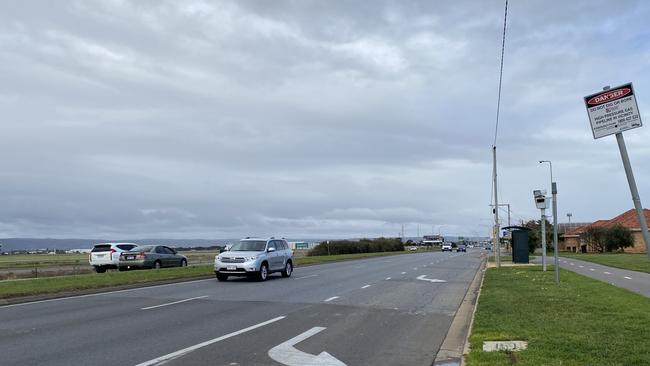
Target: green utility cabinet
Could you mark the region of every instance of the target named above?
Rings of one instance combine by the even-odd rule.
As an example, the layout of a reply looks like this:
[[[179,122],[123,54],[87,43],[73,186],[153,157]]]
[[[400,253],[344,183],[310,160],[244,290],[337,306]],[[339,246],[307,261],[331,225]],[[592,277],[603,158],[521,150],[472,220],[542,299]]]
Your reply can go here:
[[[512,237],[512,259],[513,263],[529,263],[529,234],[527,230],[516,229],[511,231]]]

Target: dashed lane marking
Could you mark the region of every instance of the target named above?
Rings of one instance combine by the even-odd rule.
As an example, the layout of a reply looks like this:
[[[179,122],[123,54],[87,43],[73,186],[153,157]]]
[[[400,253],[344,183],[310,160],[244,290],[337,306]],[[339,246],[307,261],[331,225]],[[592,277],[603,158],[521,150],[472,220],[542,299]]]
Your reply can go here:
[[[339,298],[339,296],[334,296],[332,297],[331,297],[327,299],[324,300],[324,302],[329,302],[331,301]]]

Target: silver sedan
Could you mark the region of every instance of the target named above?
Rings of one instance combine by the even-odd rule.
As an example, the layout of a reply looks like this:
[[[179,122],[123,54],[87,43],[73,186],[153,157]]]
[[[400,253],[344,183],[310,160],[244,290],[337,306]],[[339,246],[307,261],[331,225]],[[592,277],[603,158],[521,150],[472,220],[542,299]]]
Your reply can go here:
[[[155,245],[143,245],[134,248],[129,251],[120,254],[119,263],[119,270],[146,268],[152,268],[156,269],[164,267],[183,267],[187,266],[187,257],[180,255],[173,249],[165,246]]]

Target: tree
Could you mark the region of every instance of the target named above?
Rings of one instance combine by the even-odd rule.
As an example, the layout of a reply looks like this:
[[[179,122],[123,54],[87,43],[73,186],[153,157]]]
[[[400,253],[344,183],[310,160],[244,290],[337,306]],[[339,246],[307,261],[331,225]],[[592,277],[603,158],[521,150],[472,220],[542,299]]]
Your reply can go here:
[[[607,230],[602,227],[588,226],[580,235],[581,241],[585,242],[585,243],[591,251],[596,252],[603,253],[606,249],[606,234]]]
[[[634,246],[634,241],[630,230],[620,224],[617,224],[606,229],[605,235],[605,250],[608,252],[622,250],[625,248]]]
[[[531,220],[522,225],[530,229],[529,236],[529,251],[532,255],[536,248],[541,248],[541,220]],[[550,222],[546,221],[546,228],[545,226],[546,236],[547,252],[552,251],[553,249],[553,227]]]

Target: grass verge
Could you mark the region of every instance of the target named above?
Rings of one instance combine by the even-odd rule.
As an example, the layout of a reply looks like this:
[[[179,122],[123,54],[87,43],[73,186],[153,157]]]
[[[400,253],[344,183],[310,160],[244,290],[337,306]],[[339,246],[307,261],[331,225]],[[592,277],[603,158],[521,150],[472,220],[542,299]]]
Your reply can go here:
[[[540,267],[517,267],[513,268],[487,269],[470,337],[471,350],[467,358],[467,365],[636,365],[650,365],[650,348],[647,343],[650,338],[650,299],[623,289],[561,269],[561,285],[555,285],[553,271],[542,272]],[[529,342],[527,350],[515,352],[482,352],[482,343],[489,340],[524,340]]]
[[[147,283],[170,280],[196,278],[213,275],[213,265],[199,265],[180,268],[172,268],[156,270],[143,270],[123,272],[109,272],[101,274],[96,273],[80,275],[5,281],[0,281],[0,299],[6,299],[27,296],[50,294],[65,292]],[[340,255],[304,257],[295,258],[295,265],[299,266],[338,261],[359,259],[417,252],[382,252],[378,253],[367,253]]]
[[[561,253],[560,255],[563,257],[574,259],[587,261],[599,264],[613,267],[623,269],[650,273],[650,261],[645,253],[589,253],[579,254]]]

